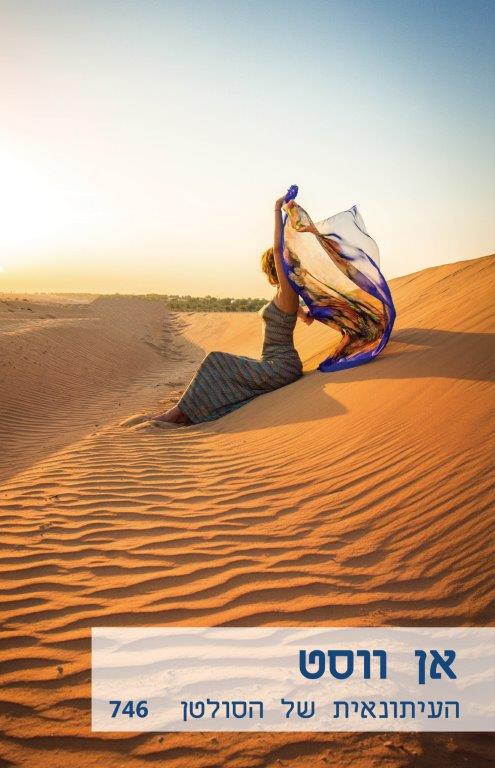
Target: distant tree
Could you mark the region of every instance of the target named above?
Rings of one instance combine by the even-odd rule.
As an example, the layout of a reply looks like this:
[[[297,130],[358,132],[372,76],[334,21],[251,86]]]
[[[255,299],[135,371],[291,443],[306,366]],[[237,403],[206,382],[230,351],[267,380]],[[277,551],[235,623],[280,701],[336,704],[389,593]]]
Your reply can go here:
[[[268,300],[263,298],[247,298],[215,297],[211,296],[195,297],[190,295],[162,294],[148,293],[148,294],[137,296],[137,298],[144,298],[151,301],[161,301],[165,303],[169,309],[174,311],[195,312],[256,312],[267,303]],[[136,294],[123,294],[117,293],[112,296],[118,299],[122,299],[136,297]]]
[[[174,311],[217,312],[257,312],[266,303],[267,299],[255,298],[239,299],[227,297],[227,298],[214,297],[210,296],[199,297],[171,295],[166,295],[162,297],[170,309]]]

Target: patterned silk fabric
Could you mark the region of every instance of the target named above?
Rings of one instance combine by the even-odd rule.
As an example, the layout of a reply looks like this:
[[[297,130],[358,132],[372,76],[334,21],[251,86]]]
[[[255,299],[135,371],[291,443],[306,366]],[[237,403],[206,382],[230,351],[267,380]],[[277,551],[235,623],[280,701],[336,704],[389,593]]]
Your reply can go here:
[[[389,339],[396,313],[389,288],[379,268],[379,254],[377,244],[368,234],[356,206],[315,224],[303,208],[292,200],[283,206],[287,214],[283,235],[284,268],[292,285],[304,301],[313,317],[339,331],[341,338],[329,355],[319,366],[319,370],[327,372],[339,370],[370,361],[383,349]]]

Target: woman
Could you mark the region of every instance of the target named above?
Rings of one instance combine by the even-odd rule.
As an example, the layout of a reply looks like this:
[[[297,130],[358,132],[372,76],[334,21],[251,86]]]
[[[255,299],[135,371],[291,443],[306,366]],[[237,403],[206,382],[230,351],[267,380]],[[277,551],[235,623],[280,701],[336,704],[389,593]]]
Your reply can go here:
[[[280,246],[282,227],[282,206],[284,202],[284,196],[275,202],[274,245],[261,256],[261,266],[271,284],[278,287],[275,296],[260,312],[264,326],[262,357],[259,361],[245,356],[219,352],[211,352],[205,357],[190,384],[176,405],[163,414],[154,417],[153,421],[159,424],[180,424],[185,425],[214,420],[243,405],[258,396],[291,383],[302,376],[302,363],[293,343],[293,332],[298,316],[309,325],[314,320],[300,307],[298,295],[291,286],[285,274]]]

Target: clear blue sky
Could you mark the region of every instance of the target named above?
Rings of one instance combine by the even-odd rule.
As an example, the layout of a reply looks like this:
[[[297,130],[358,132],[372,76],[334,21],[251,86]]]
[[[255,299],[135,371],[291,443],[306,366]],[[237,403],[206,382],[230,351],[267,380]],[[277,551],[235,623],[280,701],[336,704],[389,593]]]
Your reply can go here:
[[[316,220],[357,204],[370,231],[380,246],[384,274],[390,277],[437,264],[484,255],[495,250],[495,206],[495,2],[420,1],[230,2],[146,0],[0,0],[0,30],[2,114],[0,125],[0,202],[5,218],[0,231],[0,290],[152,291],[246,296],[271,293],[258,271],[258,255],[271,241],[273,200],[293,182],[300,185],[300,202]]]

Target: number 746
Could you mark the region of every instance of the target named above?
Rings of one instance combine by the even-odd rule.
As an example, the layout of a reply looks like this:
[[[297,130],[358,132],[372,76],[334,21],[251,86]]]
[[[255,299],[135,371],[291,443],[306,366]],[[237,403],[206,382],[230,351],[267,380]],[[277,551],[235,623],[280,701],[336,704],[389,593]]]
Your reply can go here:
[[[120,714],[125,715],[131,718],[135,715],[140,718],[145,718],[148,714],[147,700],[142,700],[135,703],[133,700],[128,700],[127,702],[119,700],[111,700],[107,703],[114,707],[111,716],[113,718]]]

